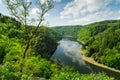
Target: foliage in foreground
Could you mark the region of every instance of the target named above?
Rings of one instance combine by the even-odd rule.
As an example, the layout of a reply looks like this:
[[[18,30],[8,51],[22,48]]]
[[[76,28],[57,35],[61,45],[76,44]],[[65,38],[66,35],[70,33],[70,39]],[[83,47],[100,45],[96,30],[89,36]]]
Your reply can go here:
[[[53,80],[114,80],[114,79],[109,77],[103,73],[96,74],[90,73],[92,74],[81,74],[76,71],[72,68],[67,66],[62,68],[58,65],[56,64],[52,64],[48,61],[45,59],[38,57],[30,57],[32,58],[28,59],[27,58],[26,65],[24,65],[24,68],[23,73],[21,73],[17,71],[17,67],[16,67],[12,64],[8,62],[7,61],[4,65],[0,65],[0,80],[35,80],[36,76],[38,78],[41,78]]]
[[[107,76],[106,75],[105,73],[93,74],[94,73],[88,74],[81,74],[78,72],[74,71],[74,69],[68,66],[65,67],[60,70],[60,72],[59,72],[53,76],[52,76],[51,80],[114,80],[114,79]]]

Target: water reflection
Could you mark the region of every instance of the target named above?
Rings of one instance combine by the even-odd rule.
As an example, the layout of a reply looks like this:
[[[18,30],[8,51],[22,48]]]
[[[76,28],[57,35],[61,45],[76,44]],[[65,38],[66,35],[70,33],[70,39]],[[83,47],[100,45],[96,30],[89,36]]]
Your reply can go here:
[[[91,71],[90,67],[88,67],[85,63],[82,58],[82,55],[79,50],[81,47],[81,46],[78,42],[67,40],[62,40],[59,42],[60,44],[57,48],[55,52],[51,58],[53,60],[58,60],[60,63],[61,61],[61,63],[63,66],[66,65],[72,66],[77,70],[82,73],[90,73]]]

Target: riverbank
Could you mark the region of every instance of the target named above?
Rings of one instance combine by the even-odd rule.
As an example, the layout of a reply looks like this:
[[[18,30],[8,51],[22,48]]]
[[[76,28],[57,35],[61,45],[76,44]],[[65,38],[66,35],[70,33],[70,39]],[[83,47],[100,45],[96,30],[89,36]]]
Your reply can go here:
[[[82,53],[82,57],[85,62],[92,68],[93,72],[104,72],[108,75],[114,77],[116,80],[120,80],[120,70],[115,70],[117,69],[111,68],[109,67],[99,63],[94,60],[90,57],[87,57],[85,56],[83,51],[81,50],[79,51]]]

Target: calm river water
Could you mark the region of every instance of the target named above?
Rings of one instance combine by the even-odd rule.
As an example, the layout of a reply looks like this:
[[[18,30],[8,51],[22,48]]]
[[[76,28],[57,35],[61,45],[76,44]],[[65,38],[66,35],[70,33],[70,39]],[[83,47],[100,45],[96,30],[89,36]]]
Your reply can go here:
[[[86,64],[83,60],[82,57],[82,55],[79,50],[80,50],[81,46],[78,42],[67,40],[62,40],[58,43],[60,43],[55,52],[51,58],[53,61],[59,61],[63,66],[66,65],[73,66],[75,70],[77,70],[81,73],[90,73],[91,72],[91,68],[88,66]]]

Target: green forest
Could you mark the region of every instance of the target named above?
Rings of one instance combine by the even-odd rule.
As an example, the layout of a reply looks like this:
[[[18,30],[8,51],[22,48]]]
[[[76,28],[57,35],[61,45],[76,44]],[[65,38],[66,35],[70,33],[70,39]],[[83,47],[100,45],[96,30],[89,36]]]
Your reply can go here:
[[[87,25],[83,28],[79,30],[78,34],[78,38],[77,40],[81,43],[83,44],[83,50],[85,51],[85,55],[88,57],[90,57],[94,58],[94,60],[100,63],[116,69],[119,69],[120,71],[120,20],[107,20],[109,21],[104,21],[98,22],[91,24]]]
[[[17,21],[13,18],[2,15],[0,15],[0,80],[33,80],[40,79],[47,80],[45,79],[54,80],[87,80],[112,80],[114,79],[109,77],[104,73],[99,73],[96,77],[96,75],[92,73],[90,74],[81,74],[73,69],[72,67],[66,66],[63,67],[57,63],[54,63],[50,61],[50,58],[53,53],[55,50],[58,44],[57,43],[58,40],[54,38],[56,32],[55,32],[50,28],[43,26],[39,27],[38,31],[35,33],[37,34],[35,38],[36,39],[31,40],[31,43],[26,55],[25,59],[23,61],[23,52],[25,48],[26,44],[26,40],[32,33],[33,35],[32,31],[33,31],[35,27],[33,26],[27,26],[27,28],[29,31],[30,32],[29,35],[26,35],[26,33],[24,25]],[[22,69],[22,73],[20,69],[20,67],[21,69],[21,62],[23,67]]]

